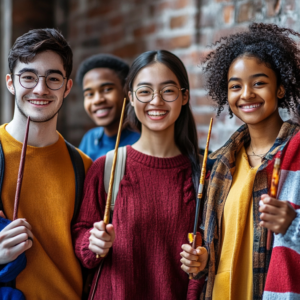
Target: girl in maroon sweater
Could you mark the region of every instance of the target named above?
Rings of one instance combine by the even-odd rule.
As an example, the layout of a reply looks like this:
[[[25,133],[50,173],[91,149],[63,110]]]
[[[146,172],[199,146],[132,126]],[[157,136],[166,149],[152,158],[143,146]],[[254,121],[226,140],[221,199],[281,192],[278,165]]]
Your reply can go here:
[[[87,174],[84,191],[84,197],[80,212],[73,230],[76,254],[84,267],[93,268],[99,265],[102,258],[97,259],[95,254],[106,255],[101,275],[96,290],[95,299],[108,299],[128,300],[152,299],[178,300],[186,299],[189,281],[186,273],[181,270],[180,257],[181,245],[186,243],[187,233],[192,231],[195,212],[195,191],[200,171],[199,164],[197,136],[194,120],[189,105],[189,85],[187,73],[183,64],[178,57],[167,51],[162,50],[143,53],[134,62],[128,76],[126,87],[130,102],[127,113],[128,121],[141,131],[141,138],[133,145],[127,147],[125,174],[121,182],[114,209],[112,224],[105,226],[102,220],[105,208],[106,196],[103,179],[104,175],[105,156],[96,160]]]

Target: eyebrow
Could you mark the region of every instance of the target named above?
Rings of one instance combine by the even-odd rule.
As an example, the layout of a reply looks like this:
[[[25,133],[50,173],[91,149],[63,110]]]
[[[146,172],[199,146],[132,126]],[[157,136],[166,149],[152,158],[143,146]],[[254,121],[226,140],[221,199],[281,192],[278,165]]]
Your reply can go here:
[[[256,73],[258,74],[251,75],[250,78],[264,77],[269,78],[269,76],[268,76],[264,73]],[[231,77],[228,81],[228,83],[231,81],[241,81],[241,78],[235,77]]]
[[[100,87],[109,86],[107,85],[113,86],[111,85],[115,86],[115,83],[111,82],[107,82],[100,84],[99,88]],[[93,89],[91,88],[87,88],[83,90],[83,94],[84,93],[87,91],[89,91]]]
[[[177,85],[177,84],[176,82],[172,80],[170,80],[160,83],[160,85],[164,85],[169,84]],[[146,85],[153,86],[151,83],[145,82],[141,82],[136,86],[141,86]]]
[[[63,76],[64,77],[63,73],[59,70],[55,69],[49,69],[51,70],[47,70],[45,74],[46,76],[53,73],[59,74]],[[38,74],[38,71],[36,69],[30,68],[24,68],[20,70],[19,73],[30,72],[32,72]]]

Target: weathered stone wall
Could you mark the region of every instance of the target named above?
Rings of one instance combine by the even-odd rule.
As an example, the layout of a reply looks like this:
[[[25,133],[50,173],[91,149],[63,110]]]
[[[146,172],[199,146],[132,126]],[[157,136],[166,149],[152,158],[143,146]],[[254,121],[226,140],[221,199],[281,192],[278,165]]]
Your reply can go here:
[[[171,50],[183,60],[188,71],[191,85],[191,103],[199,134],[200,146],[204,146],[210,117],[215,115],[215,110],[203,87],[204,81],[200,66],[201,59],[210,51],[206,46],[217,40],[222,36],[244,30],[252,21],[271,22],[300,31],[300,1],[296,0],[237,0],[233,1],[227,0],[114,0],[107,1],[91,0],[69,0],[67,6],[65,1],[57,1],[56,13],[59,17],[56,22],[57,28],[62,26],[74,51],[74,75],[82,59],[96,53],[110,53],[120,56],[130,63],[141,53],[148,50],[159,49]],[[69,140],[77,144],[85,131],[93,126],[83,110],[81,90],[76,86],[71,94],[67,99],[60,120],[60,129]],[[216,118],[212,136],[211,149],[215,149],[220,146],[241,123],[234,118],[230,120],[224,112],[220,117]]]

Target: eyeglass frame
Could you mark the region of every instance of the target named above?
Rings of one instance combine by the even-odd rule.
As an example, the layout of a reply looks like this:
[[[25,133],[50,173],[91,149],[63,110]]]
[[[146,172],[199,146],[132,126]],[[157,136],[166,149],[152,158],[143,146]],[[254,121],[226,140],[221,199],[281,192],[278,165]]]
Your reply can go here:
[[[151,102],[154,98],[155,93],[155,89],[154,91],[151,87],[144,85],[139,87],[134,91],[133,91],[138,101],[142,103],[147,103]],[[145,102],[140,100],[137,96],[136,94],[137,90],[138,90],[143,87],[147,87],[151,89],[153,91],[152,95],[152,99],[148,101]],[[187,90],[187,88],[179,88],[175,85],[169,85],[165,86],[161,91],[160,89],[159,94],[163,100],[163,101],[168,102],[173,102],[177,100],[179,96],[179,92],[177,98],[175,100],[169,101],[165,100],[162,95],[161,93],[163,89],[167,87],[170,86],[175,87],[179,90],[177,91]]]
[[[38,85],[40,77],[44,77],[45,79],[45,83],[48,89],[55,91],[61,89],[63,87],[65,79],[67,79],[67,77],[61,76],[63,77],[63,81],[61,86],[57,89],[53,89],[51,88],[47,85],[47,81],[46,78],[53,73],[49,73],[49,74],[45,76],[39,75],[36,73],[32,71],[28,72],[30,73],[31,73],[35,74],[38,78],[37,82],[36,83],[33,87],[29,88],[25,87],[21,84],[21,80],[20,76],[28,71],[25,72],[23,72],[19,74],[14,73],[10,73],[10,75],[14,75],[19,76],[19,82],[22,87],[26,89],[33,89]]]

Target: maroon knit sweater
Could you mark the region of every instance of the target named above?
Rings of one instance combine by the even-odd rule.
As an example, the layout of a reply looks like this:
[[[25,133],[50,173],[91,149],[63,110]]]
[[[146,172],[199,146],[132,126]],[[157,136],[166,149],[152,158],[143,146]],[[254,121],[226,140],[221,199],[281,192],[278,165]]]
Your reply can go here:
[[[127,145],[127,157],[125,174],[121,182],[114,210],[113,223],[116,233],[116,239],[105,261],[96,291],[95,299],[140,300],[154,300],[161,299],[167,300],[186,299],[189,281],[186,273],[181,270],[180,255],[182,244],[187,243],[187,233],[192,232],[195,210],[195,195],[191,177],[191,165],[188,158],[182,155],[171,158],[159,158],[142,154]],[[98,265],[101,259],[95,259],[95,254],[88,249],[90,232],[94,223],[103,219],[106,197],[103,180],[105,157],[101,157],[94,162],[87,175],[84,190],[84,197],[79,216],[72,229],[76,255],[85,267],[92,268]]]

